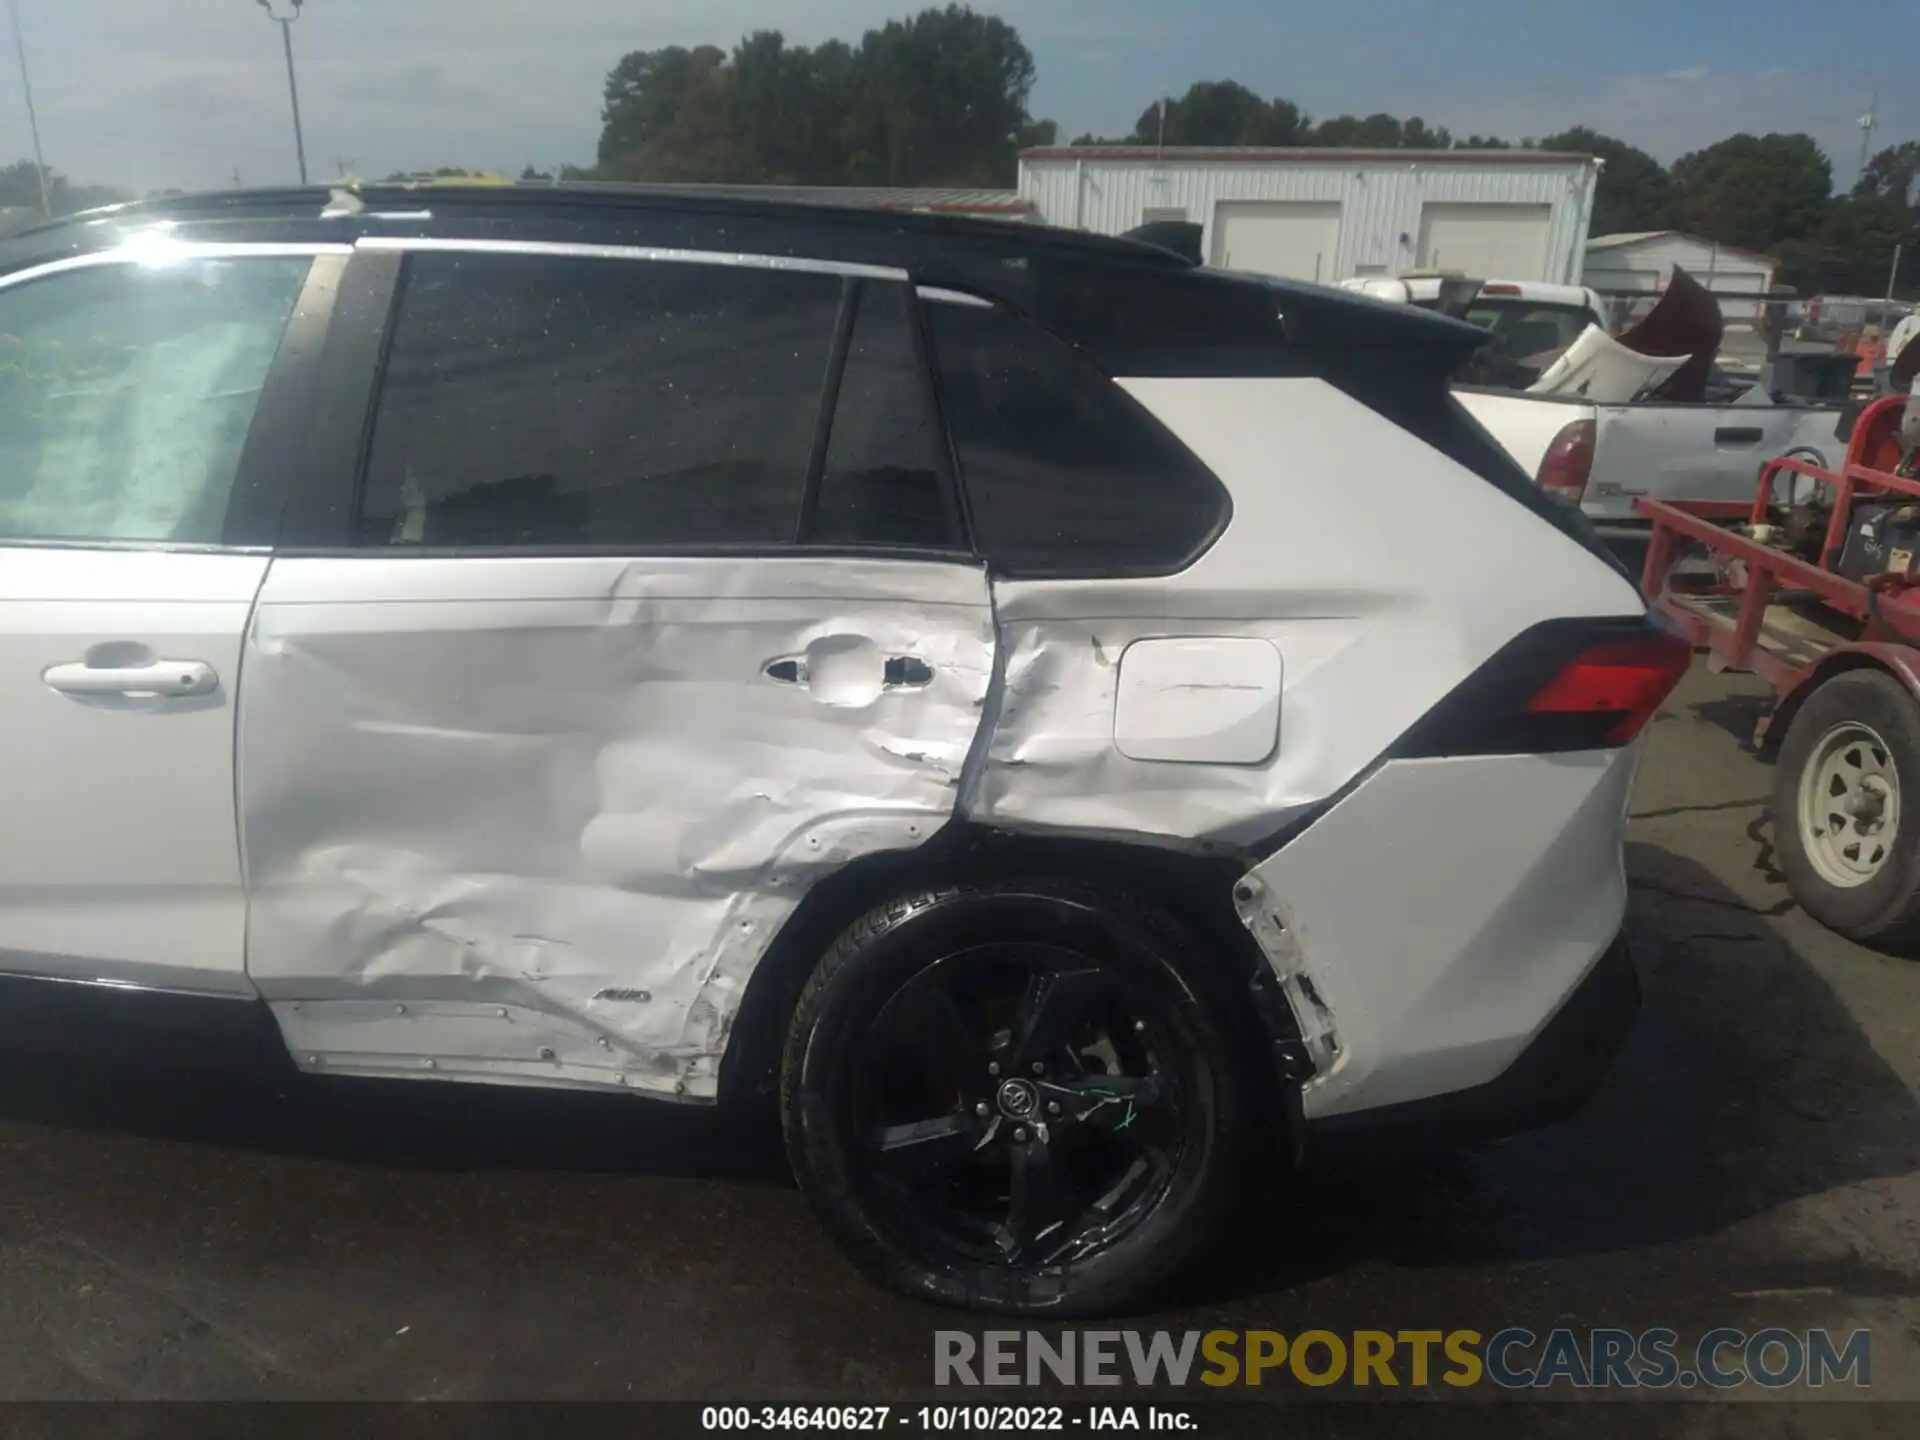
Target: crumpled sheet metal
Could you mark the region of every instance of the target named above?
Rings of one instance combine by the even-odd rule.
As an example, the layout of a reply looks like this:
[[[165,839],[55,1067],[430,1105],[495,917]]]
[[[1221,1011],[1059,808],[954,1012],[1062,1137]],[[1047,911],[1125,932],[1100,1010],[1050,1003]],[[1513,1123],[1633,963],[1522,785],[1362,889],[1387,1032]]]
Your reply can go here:
[[[1012,620],[1002,624],[1004,682],[982,757],[961,804],[969,818],[1004,828],[1161,839],[1171,844],[1248,839],[1276,828],[1288,813],[1319,798],[1310,788],[1295,793],[1289,788],[1298,765],[1281,765],[1277,756],[1261,764],[1227,765],[1134,760],[1114,744],[1114,720],[1121,659],[1132,642],[1169,633],[1165,622]],[[1280,723],[1280,746],[1302,766],[1321,749],[1320,717],[1300,699],[1308,692],[1312,672],[1356,638],[1358,627],[1348,619],[1298,623],[1218,621],[1205,626],[1208,635],[1258,637],[1286,647],[1288,705]]]
[[[1138,579],[1000,581],[993,590],[1005,680],[988,742],[968,778],[963,812],[981,823],[1230,846],[1257,842],[1349,783],[1470,672],[1542,615],[1636,613],[1644,604],[1629,582],[1543,531],[1539,521],[1492,486],[1324,382],[1307,378],[1130,379],[1117,382],[1176,434],[1232,490],[1233,522],[1208,551],[1179,574]],[[1271,641],[1284,661],[1278,748],[1259,765],[1208,765],[1129,760],[1112,742],[1117,670],[1130,642],[1158,636],[1242,636]]]
[[[929,598],[928,567],[834,560],[771,563],[570,561],[541,579],[521,562],[461,560],[457,577],[429,561],[276,561],[250,637],[241,728],[242,831],[251,897],[249,968],[304,1061],[365,1072],[451,1075],[613,1084],[709,1097],[746,977],[815,881],[864,854],[917,845],[950,817],[991,679],[992,629],[983,576],[965,570]],[[920,657],[934,677],[920,689],[882,689],[885,656]],[[767,678],[762,667],[785,656],[809,661],[814,688]],[[344,1033],[366,1048],[327,1056],[323,1039]]]

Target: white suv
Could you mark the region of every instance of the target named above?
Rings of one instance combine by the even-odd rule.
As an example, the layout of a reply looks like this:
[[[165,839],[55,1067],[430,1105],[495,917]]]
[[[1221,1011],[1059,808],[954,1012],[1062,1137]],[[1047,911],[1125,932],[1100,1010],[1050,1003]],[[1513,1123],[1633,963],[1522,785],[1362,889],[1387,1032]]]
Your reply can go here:
[[[655,193],[537,189],[244,193],[131,207],[29,233],[0,252],[0,778],[0,965],[17,981],[270,1017],[296,1064],[315,1074],[619,1091],[699,1103],[778,1090],[794,1171],[831,1230],[871,1273],[916,1295],[1008,1312],[1087,1311],[1130,1302],[1208,1239],[1248,1135],[1303,1149],[1350,1132],[1438,1141],[1561,1114],[1595,1083],[1638,1002],[1624,949],[1621,837],[1637,732],[1687,662],[1575,516],[1542,497],[1448,396],[1445,379],[1481,332],[1401,306],[1210,272],[1144,245],[1017,227]]]

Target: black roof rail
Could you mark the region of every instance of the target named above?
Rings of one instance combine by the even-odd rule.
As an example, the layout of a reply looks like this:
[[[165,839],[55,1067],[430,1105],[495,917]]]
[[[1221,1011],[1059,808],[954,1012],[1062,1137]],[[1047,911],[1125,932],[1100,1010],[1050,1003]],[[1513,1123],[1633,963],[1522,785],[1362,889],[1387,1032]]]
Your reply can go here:
[[[82,213],[35,228],[40,231],[74,222],[118,218],[317,218],[334,197],[344,194],[358,198],[369,212],[390,209],[566,215],[673,211],[711,216],[822,222],[956,240],[979,239],[1032,248],[1183,268],[1194,262],[1163,248],[1129,239],[993,218],[825,203],[802,196],[716,194],[710,187],[602,182],[530,182],[463,184],[456,181],[239,189],[155,197]]]

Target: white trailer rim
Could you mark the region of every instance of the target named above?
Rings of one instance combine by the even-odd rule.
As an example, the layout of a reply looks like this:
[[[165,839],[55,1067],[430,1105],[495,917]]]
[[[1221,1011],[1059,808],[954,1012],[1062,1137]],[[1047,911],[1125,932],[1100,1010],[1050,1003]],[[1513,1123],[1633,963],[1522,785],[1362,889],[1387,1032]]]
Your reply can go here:
[[[1869,882],[1881,871],[1896,841],[1900,820],[1900,779],[1888,743],[1872,727],[1850,720],[1830,728],[1816,744],[1802,772],[1799,788],[1798,819],[1808,857],[1823,880],[1839,888],[1854,888]]]

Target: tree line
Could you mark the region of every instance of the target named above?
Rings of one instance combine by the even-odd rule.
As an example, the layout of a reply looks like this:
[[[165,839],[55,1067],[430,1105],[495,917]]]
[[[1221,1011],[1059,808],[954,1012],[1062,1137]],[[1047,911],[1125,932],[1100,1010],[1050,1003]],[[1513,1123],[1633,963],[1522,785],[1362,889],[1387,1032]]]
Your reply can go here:
[[[792,46],[778,30],[755,31],[732,46],[667,47],[624,54],[605,79],[598,151],[591,167],[525,168],[520,178],[809,185],[1012,187],[1020,149],[1056,143],[1058,126],[1029,112],[1036,64],[1015,27],[998,17],[952,3],[868,30],[859,41]],[[1808,134],[1735,135],[1664,165],[1650,153],[1581,125],[1539,137],[1458,136],[1419,117],[1339,115],[1316,120],[1283,96],[1265,97],[1232,80],[1208,80],[1145,105],[1126,135],[1077,137],[1075,145],[1278,146],[1408,149],[1539,149],[1593,154],[1603,160],[1591,230],[1593,234],[1675,228],[1781,260],[1780,281],[1807,291],[1881,293],[1897,243],[1919,249],[1920,140],[1888,147],[1875,155],[1850,193],[1834,195],[1832,163]],[[29,161],[0,170],[0,204],[39,207],[38,179]],[[56,214],[127,197],[55,176],[50,189]],[[1901,268],[1902,294],[1920,292],[1920,256]],[[436,175],[470,173],[444,166]]]
[[[1055,144],[1057,125],[1028,111],[1035,63],[1013,25],[954,3],[868,31],[857,46],[834,40],[811,48],[789,45],[777,30],[751,33],[732,49],[671,47],[627,54],[606,81],[595,177],[618,180],[777,184],[1011,187],[1020,148]],[[1603,160],[1591,233],[1678,229],[1780,260],[1779,281],[1810,291],[1881,293],[1897,243],[1920,242],[1920,210],[1914,203],[1920,141],[1889,147],[1874,157],[1852,192],[1835,196],[1831,161],[1808,134],[1736,135],[1665,164],[1644,150],[1581,125],[1539,137],[1458,136],[1417,116],[1344,114],[1316,120],[1283,96],[1265,97],[1232,80],[1209,80],[1144,105],[1129,133],[1111,137],[1082,134],[1075,145],[1340,147],[1406,149],[1538,149],[1592,154]],[[1901,267],[1902,293],[1920,290],[1919,256]]]

